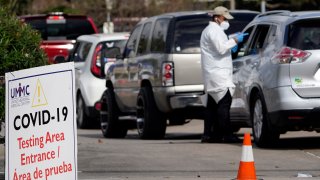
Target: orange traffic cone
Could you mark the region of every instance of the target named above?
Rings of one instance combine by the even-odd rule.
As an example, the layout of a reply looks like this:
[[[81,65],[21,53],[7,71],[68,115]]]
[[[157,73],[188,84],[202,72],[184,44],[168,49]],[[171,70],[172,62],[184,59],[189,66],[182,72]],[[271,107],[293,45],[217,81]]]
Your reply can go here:
[[[242,151],[242,154],[241,161],[240,161],[238,173],[237,180],[255,180],[257,179],[256,176],[254,162],[253,153],[252,151],[251,138],[249,133],[245,133],[244,136]]]

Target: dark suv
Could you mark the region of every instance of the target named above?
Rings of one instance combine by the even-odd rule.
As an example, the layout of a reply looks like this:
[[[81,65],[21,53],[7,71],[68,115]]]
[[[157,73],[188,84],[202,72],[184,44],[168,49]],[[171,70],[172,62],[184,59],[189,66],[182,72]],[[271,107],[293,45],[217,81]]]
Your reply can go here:
[[[42,40],[41,46],[45,51],[49,59],[49,63],[55,63],[60,62],[66,60],[69,54],[69,51],[73,48],[76,38],[81,35],[98,33],[98,30],[93,22],[92,18],[82,15],[69,15],[58,12],[54,13],[46,14],[20,16],[19,18],[24,22],[30,25],[41,33]]]
[[[203,107],[200,98],[203,93],[203,86],[201,66],[200,43],[200,37],[203,30],[208,24],[211,19],[209,12],[203,11],[194,11],[192,12],[179,12],[160,15],[149,18],[135,26],[127,43],[123,57],[118,59],[108,70],[106,77],[106,86],[107,88],[102,97],[101,118],[101,126],[104,136],[109,137],[125,137],[127,130],[124,121],[120,121],[127,119],[135,120],[140,138],[148,139],[151,138],[161,138],[165,135],[167,118],[171,124],[183,124],[186,119],[203,118]],[[239,31],[255,17],[259,13],[250,11],[235,11],[231,14],[236,18],[231,22],[231,27],[228,33],[234,33]]]

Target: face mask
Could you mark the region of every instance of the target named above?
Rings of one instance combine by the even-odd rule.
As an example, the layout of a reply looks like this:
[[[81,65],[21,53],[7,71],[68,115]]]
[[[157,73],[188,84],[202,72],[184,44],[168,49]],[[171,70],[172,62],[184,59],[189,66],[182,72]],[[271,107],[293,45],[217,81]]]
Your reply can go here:
[[[228,21],[224,21],[222,22],[221,22],[220,26],[222,29],[223,30],[227,30],[228,29],[230,25]]]

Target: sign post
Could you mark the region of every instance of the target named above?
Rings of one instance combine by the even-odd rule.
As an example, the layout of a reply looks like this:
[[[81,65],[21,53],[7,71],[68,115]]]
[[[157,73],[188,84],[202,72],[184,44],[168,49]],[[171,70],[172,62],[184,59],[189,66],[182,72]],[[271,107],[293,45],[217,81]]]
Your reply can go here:
[[[6,85],[6,112],[5,116],[6,124],[6,153],[5,176],[5,180],[31,179],[29,180],[39,179],[62,180],[60,179],[77,180],[77,140],[75,114],[75,103],[74,62],[69,63],[65,63],[33,68],[9,73],[5,73]]]

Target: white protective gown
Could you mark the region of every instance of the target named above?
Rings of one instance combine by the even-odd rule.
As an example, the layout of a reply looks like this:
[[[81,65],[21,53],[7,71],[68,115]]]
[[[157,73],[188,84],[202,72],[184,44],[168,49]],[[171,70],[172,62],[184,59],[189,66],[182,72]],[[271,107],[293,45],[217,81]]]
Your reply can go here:
[[[203,30],[201,37],[200,45],[201,49],[201,61],[202,69],[204,84],[205,95],[201,98],[202,102],[206,107],[207,103],[208,94],[212,96],[217,104],[225,95],[229,89],[231,96],[233,95],[235,86],[233,82],[233,69],[231,52],[231,48],[236,45],[235,39],[229,39],[225,33],[219,25],[215,22],[210,22],[208,26]]]

